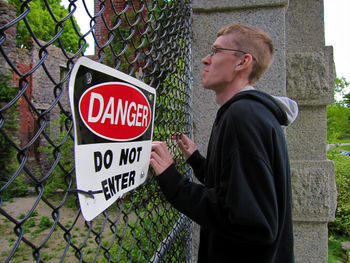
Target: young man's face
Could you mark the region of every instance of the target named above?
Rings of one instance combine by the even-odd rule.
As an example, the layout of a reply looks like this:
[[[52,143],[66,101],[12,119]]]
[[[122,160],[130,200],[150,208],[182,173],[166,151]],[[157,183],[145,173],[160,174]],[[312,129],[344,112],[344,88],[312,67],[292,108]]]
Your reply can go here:
[[[202,73],[202,84],[204,88],[219,92],[227,87],[233,80],[236,75],[235,72],[236,65],[240,63],[240,56],[235,56],[235,52],[227,50],[217,50],[216,54],[210,54],[203,58],[202,62],[204,65],[204,69]],[[234,35],[228,34],[230,35],[223,35],[218,37],[212,46],[218,48],[237,49],[234,45],[233,40]]]

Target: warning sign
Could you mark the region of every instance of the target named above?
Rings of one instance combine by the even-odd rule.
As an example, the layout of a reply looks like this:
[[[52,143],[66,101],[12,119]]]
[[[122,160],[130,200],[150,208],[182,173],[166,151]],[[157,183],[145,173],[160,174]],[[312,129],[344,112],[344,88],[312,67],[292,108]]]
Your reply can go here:
[[[155,100],[156,96],[155,89],[136,79],[119,71],[81,56],[73,67],[69,83],[69,96],[74,124],[75,144],[75,168],[77,187],[82,214],[88,222],[106,209],[121,196],[142,184],[147,178],[151,149],[151,145],[153,130]]]

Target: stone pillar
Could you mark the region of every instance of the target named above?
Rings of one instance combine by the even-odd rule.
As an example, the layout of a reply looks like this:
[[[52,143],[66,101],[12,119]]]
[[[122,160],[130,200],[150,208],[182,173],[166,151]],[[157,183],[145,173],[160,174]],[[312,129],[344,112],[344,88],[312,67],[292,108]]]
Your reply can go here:
[[[215,42],[217,31],[224,26],[235,23],[241,23],[248,24],[259,27],[269,34],[274,42],[275,50],[275,57],[274,62],[269,70],[263,77],[256,86],[258,89],[278,95],[282,95],[286,94],[285,45],[285,16],[288,0],[220,0],[216,1],[208,0],[193,0],[193,60],[194,74],[193,97],[193,106],[194,138],[201,153],[205,154],[212,124],[218,107],[215,101],[215,97],[214,93],[203,89],[201,85],[201,74],[203,67],[200,60],[209,53],[211,45]]]
[[[326,105],[333,103],[333,89],[335,81],[335,73],[332,47],[325,47],[324,30],[323,1],[317,0],[290,0],[288,10],[286,14],[286,50],[287,78],[287,95],[298,102],[300,111],[297,121],[289,128],[287,137],[289,148],[292,170],[294,231],[295,239],[296,262],[324,263],[328,261],[328,233],[327,224],[334,219],[336,204],[336,190],[333,163],[327,159],[326,147],[327,127]]]
[[[218,108],[215,102],[215,93],[203,89],[201,85],[201,73],[203,69],[201,59],[207,55],[212,44],[215,40],[217,31],[224,26],[234,23],[244,23],[259,27],[269,34],[273,40],[275,47],[275,59],[270,69],[257,84],[255,88],[277,95],[288,95],[298,102],[300,106],[300,116],[294,124],[286,130],[292,168],[294,225],[295,233],[295,248],[296,262],[327,262],[327,222],[333,218],[335,206],[335,194],[334,172],[332,163],[326,160],[326,105],[332,102],[333,98],[332,89],[334,81],[334,68],[331,48],[324,48],[323,9],[323,1],[317,0],[228,0],[193,0],[193,64],[194,74],[193,97],[193,137],[201,153],[205,154],[212,124]],[[195,232],[194,237],[199,236]]]

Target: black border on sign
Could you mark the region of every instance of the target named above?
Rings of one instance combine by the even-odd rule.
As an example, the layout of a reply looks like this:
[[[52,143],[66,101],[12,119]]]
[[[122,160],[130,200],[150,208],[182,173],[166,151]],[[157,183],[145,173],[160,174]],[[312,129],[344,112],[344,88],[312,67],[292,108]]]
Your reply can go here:
[[[74,117],[76,136],[75,140],[77,145],[104,143],[111,143],[109,142],[117,143],[141,141],[152,140],[154,121],[154,113],[156,94],[155,89],[136,79],[124,73],[81,56],[73,68],[69,82],[69,93],[70,97],[73,96],[70,100],[73,111]],[[100,137],[89,130],[84,123],[79,114],[79,102],[80,98],[85,91],[91,87],[107,82],[119,82],[126,83],[133,86],[143,93],[148,101],[151,109],[151,118],[149,127],[142,135],[135,139],[118,141],[114,140],[110,140]]]

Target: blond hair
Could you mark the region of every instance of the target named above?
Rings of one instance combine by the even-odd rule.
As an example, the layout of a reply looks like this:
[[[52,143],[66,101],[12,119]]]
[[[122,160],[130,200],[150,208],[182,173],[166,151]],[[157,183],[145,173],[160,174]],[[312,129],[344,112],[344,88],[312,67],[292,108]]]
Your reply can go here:
[[[222,36],[220,35],[234,34],[234,43],[236,48],[252,55],[255,60],[252,71],[249,76],[249,80],[250,84],[255,84],[258,80],[267,70],[272,62],[274,51],[273,43],[270,37],[262,30],[258,28],[252,26],[241,24],[233,24],[225,27],[219,30],[216,37]]]

